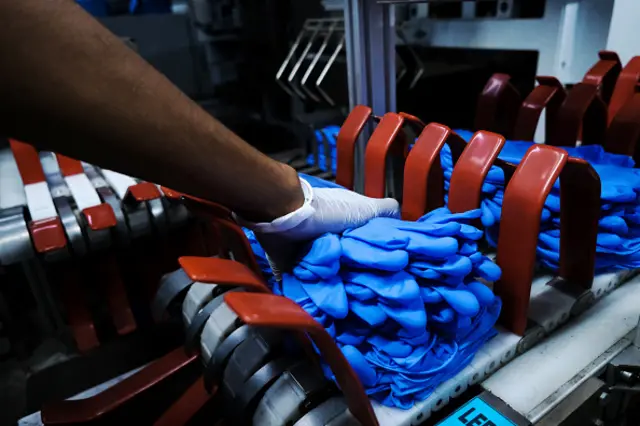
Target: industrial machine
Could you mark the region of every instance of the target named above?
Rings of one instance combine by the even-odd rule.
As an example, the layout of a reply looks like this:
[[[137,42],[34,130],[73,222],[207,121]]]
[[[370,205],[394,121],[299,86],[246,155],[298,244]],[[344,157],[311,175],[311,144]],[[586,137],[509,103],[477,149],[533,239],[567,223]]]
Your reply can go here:
[[[617,2],[512,1],[426,2],[355,0],[290,6],[291,30],[274,32],[276,51],[257,81],[269,89],[248,95],[233,85],[245,79],[239,65],[261,60],[241,47],[270,25],[256,18],[260,11],[281,12],[284,6],[270,2],[248,5],[241,2],[192,0],[185,10],[208,70],[207,83],[199,86],[175,73],[173,81],[205,90],[189,93],[214,114],[235,93],[246,94],[223,119],[233,128],[242,112],[257,124],[243,135],[268,134],[275,144],[254,145],[301,170],[373,197],[395,196],[402,204],[403,220],[414,220],[444,203],[439,152],[446,143],[456,159],[453,175],[466,176],[450,186],[447,205],[453,212],[477,208],[481,186],[491,165],[501,167],[509,178],[502,211],[501,238],[496,249],[486,251],[504,271],[500,281],[488,284],[504,301],[496,336],[480,350],[469,365],[408,410],[385,407],[368,399],[358,378],[326,330],[293,301],[271,293],[245,233],[226,208],[176,191],[12,140],[0,148],[0,263],[3,274],[0,296],[0,424],[114,424],[122,420],[139,424],[370,425],[636,425],[640,418],[637,406],[640,377],[640,278],[634,269],[593,276],[600,183],[590,166],[553,147],[598,144],[610,152],[640,157],[636,152],[640,132],[639,57],[619,57],[606,43],[607,29],[593,24],[619,16]],[[537,268],[535,246],[543,201],[558,177],[563,191],[560,271],[556,276]],[[496,158],[505,139],[545,141],[517,167]],[[117,18],[105,18],[108,26],[133,40],[144,57],[145,43]],[[451,128],[479,131],[467,144]],[[337,380],[328,380],[319,366],[318,352]],[[334,136],[322,130],[329,125],[341,126]],[[259,21],[253,33],[246,25]]]

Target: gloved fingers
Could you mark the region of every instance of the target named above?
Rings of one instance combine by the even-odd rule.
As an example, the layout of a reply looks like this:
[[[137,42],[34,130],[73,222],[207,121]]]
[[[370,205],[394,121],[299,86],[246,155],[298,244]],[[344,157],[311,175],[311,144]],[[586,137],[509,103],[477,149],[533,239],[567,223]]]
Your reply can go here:
[[[376,297],[376,293],[372,290],[364,286],[358,284],[345,281],[345,290],[348,296],[359,301],[363,302],[371,300]]]
[[[374,386],[377,382],[377,374],[375,370],[367,361],[360,351],[356,348],[352,346],[346,345],[341,348],[343,353],[362,382],[366,386]]]
[[[456,290],[445,287],[436,287],[435,290],[440,293],[445,300],[460,316],[469,317],[477,315],[480,309],[480,306],[477,299],[472,292],[464,290]]]
[[[467,288],[474,294],[481,306],[485,306],[489,305],[493,303],[496,297],[491,290],[485,285],[477,281],[473,281],[467,284]]]
[[[310,298],[316,305],[320,309],[332,317],[338,319],[342,319],[346,317],[349,311],[347,297],[342,281],[337,275],[331,279],[324,280],[316,282],[301,282],[302,288],[306,291]]]
[[[376,327],[382,325],[386,321],[388,317],[386,313],[379,307],[377,303],[371,304],[363,303],[355,300],[349,301],[349,308],[351,312],[372,327]]]
[[[384,271],[400,271],[404,269],[409,262],[409,254],[404,250],[385,250],[380,248],[352,238],[342,238],[341,240],[343,263],[349,265],[365,269],[367,268]]]
[[[340,234],[347,229],[360,227],[374,217],[399,217],[400,211],[398,202],[392,198],[376,199],[364,196],[343,188],[312,187],[305,179],[300,179],[301,187],[305,200],[303,206],[293,212],[267,223],[253,223],[245,221],[237,216],[237,220],[257,234],[275,234],[292,241],[300,241],[309,240],[326,233]]]

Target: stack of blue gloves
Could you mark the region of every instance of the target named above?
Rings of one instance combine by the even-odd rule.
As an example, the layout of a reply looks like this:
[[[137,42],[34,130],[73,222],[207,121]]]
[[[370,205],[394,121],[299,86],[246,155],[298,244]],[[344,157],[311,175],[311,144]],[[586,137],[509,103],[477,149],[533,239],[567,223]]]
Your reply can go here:
[[[339,126],[332,125],[315,131],[316,142],[318,146],[318,163],[317,165],[313,153],[309,154],[307,158],[307,164],[311,165],[315,165],[325,172],[330,171],[335,175],[337,167],[337,155],[336,146],[337,136],[340,130]],[[331,170],[328,170],[327,165],[327,161],[325,151],[325,140],[329,145]]]
[[[416,401],[427,398],[438,385],[454,376],[466,366],[480,347],[496,333],[493,327],[499,315],[501,302],[486,285],[477,280],[496,281],[500,276],[500,268],[479,252],[477,243],[484,233],[471,225],[483,212],[479,209],[460,214],[453,214],[445,207],[425,215],[415,223],[392,218],[377,218],[358,228],[348,230],[341,234],[326,234],[309,243],[300,260],[290,273],[283,274],[282,281],[271,280],[274,292],[292,299],[323,325],[339,346],[360,378],[368,395],[385,405],[407,409]],[[264,254],[251,231],[246,231],[258,258]],[[327,186],[336,185],[317,179],[309,179],[310,185]],[[331,371],[325,365],[325,375],[335,380]]]
[[[564,148],[570,156],[584,159],[591,164],[601,178],[601,206],[596,253],[596,272],[601,273],[610,271],[640,268],[640,169],[635,169],[633,160],[628,156],[606,153],[601,146],[592,145],[580,147]],[[559,266],[560,224],[560,188],[558,179],[545,202],[541,218],[541,225],[537,249],[537,259],[545,267],[557,272]],[[492,166],[482,187],[481,220],[486,232],[486,239],[491,246],[497,246],[500,216],[505,187],[503,170],[498,167]],[[498,157],[511,163],[518,164],[533,142],[507,141]],[[450,149],[446,144],[441,153],[441,160],[445,178],[445,191],[448,191],[453,168],[453,163]],[[473,136],[472,132],[457,130],[456,132],[467,141]]]

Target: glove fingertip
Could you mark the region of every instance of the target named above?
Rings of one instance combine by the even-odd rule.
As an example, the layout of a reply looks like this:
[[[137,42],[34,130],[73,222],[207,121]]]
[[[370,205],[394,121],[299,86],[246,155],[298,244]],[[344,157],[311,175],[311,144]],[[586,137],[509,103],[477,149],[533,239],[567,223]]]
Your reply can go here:
[[[392,198],[385,198],[383,199],[379,199],[375,200],[378,207],[379,214],[382,216],[395,217],[400,218],[400,207],[398,201]]]

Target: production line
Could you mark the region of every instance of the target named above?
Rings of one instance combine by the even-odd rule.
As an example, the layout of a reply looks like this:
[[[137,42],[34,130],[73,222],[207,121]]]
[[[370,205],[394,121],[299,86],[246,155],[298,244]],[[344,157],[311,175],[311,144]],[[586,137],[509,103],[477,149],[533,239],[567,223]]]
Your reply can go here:
[[[111,271],[118,262],[113,250],[150,236],[157,242],[184,233],[191,250],[174,253],[181,269],[170,272],[170,263],[160,265],[166,274],[148,287],[150,312],[157,323],[174,317],[184,325],[184,347],[178,347],[98,394],[80,399],[48,403],[41,409],[42,424],[85,424],[110,418],[175,375],[186,372],[190,384],[179,388],[181,395],[155,420],[155,424],[185,424],[201,410],[216,408],[205,423],[325,425],[415,425],[452,415],[441,424],[535,424],[563,401],[581,380],[597,375],[621,353],[631,357],[640,343],[636,339],[638,283],[634,269],[594,275],[600,201],[600,179],[590,164],[553,146],[602,145],[607,152],[634,156],[640,124],[635,87],[639,76],[636,57],[623,69],[616,55],[606,51],[581,82],[567,92],[551,77],[541,77],[535,90],[522,100],[505,75],[494,75],[479,98],[474,135],[468,142],[443,124],[426,124],[410,114],[390,112],[377,118],[368,106],[355,106],[336,136],[336,184],[355,189],[356,142],[369,122],[377,123],[364,153],[364,195],[379,198],[386,196],[391,175],[401,173],[403,186],[393,194],[402,201],[402,219],[414,221],[445,204],[453,214],[481,208],[483,183],[493,165],[503,170],[506,182],[497,247],[482,250],[500,266],[503,275],[496,283],[487,283],[502,300],[502,314],[493,336],[462,370],[408,410],[387,407],[368,399],[359,378],[326,329],[292,300],[271,294],[258,253],[226,208],[52,153],[38,153],[31,146],[12,140],[2,159],[3,182],[12,186],[2,194],[7,236],[11,244],[3,244],[3,266],[39,263],[48,274],[61,274],[66,319],[79,351],[87,351],[100,344],[86,307],[79,298],[78,276],[70,257],[84,259],[89,252],[99,253],[92,261]],[[544,202],[558,177],[562,189],[559,273],[555,276],[536,267],[536,246]],[[136,327],[122,279],[115,273],[108,282],[110,314],[119,335],[129,333]],[[547,144],[531,146],[518,165],[497,158],[508,139],[531,140],[542,111],[546,111]],[[43,295],[39,303],[56,312],[55,303],[45,297],[51,290],[45,281],[29,283]],[[447,180],[440,159],[446,145],[456,164]],[[333,373],[337,384],[325,378],[307,334]],[[185,229],[208,229],[209,249]],[[554,364],[542,354],[553,349],[564,351]],[[524,375],[530,392],[520,391]]]
[[[328,0],[296,1],[175,0],[78,0],[79,4],[206,111],[255,148],[297,170],[307,206],[320,199],[352,206],[346,216],[360,216],[361,202],[374,210],[393,197],[400,205],[400,218],[389,217],[382,206],[376,217],[356,227],[320,235],[298,248],[292,268],[272,269],[273,257],[281,248],[269,245],[262,228],[220,205],[153,183],[74,159],[15,140],[0,140],[0,413],[0,424],[38,425],[105,424],[205,425],[628,426],[640,424],[640,277],[639,153],[640,129],[640,61],[632,41],[639,10],[632,0],[496,0],[478,1]],[[150,132],[145,149],[175,140]]]

